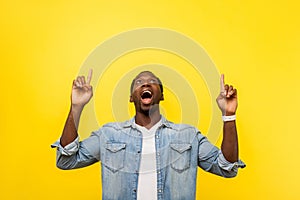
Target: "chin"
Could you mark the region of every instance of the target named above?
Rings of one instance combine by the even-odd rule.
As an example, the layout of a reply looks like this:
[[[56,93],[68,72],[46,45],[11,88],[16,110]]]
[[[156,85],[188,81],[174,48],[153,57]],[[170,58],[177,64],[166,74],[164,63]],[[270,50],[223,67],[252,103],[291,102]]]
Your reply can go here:
[[[140,110],[141,108],[141,112],[145,114],[149,114],[154,112],[158,110],[159,108],[159,104],[152,104],[150,105],[141,105]]]

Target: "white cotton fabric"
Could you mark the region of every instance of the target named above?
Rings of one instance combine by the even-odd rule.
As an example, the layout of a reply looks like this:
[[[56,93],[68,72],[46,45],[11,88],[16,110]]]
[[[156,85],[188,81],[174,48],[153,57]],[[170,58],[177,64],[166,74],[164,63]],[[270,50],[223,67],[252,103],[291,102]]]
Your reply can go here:
[[[161,119],[159,122],[155,124],[152,128],[148,130],[147,128],[140,126],[136,124],[136,126],[142,133],[143,138],[142,145],[141,159],[139,173],[138,181],[137,196],[137,200],[156,200],[157,198],[157,180],[156,159],[155,138],[155,134],[158,128],[161,124]]]

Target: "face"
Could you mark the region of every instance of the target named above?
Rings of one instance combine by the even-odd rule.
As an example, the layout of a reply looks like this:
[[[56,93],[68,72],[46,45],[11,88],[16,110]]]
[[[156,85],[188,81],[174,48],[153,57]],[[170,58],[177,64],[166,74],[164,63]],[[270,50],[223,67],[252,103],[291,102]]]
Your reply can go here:
[[[133,86],[130,98],[130,102],[134,102],[136,110],[136,112],[141,112],[145,113],[150,111],[150,109],[156,106],[158,107],[159,102],[164,99],[163,98],[163,94],[162,94],[158,79],[155,76],[155,75],[150,72],[142,72],[134,79]]]

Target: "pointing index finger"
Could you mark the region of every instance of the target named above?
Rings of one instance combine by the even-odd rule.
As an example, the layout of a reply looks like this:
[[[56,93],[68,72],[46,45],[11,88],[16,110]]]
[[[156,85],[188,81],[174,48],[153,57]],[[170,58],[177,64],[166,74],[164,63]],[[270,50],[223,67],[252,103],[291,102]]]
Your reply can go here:
[[[93,71],[91,68],[88,73],[87,80],[87,84],[90,84],[92,76]]]
[[[224,74],[221,74],[220,81],[220,90],[221,92],[225,90],[224,84],[225,86],[224,79]]]

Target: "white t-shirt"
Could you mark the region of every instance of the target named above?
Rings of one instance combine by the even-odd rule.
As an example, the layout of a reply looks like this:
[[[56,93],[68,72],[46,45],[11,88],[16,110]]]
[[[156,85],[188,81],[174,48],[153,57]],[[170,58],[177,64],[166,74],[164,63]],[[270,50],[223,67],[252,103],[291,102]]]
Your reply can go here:
[[[140,200],[156,200],[157,198],[157,185],[156,160],[155,137],[155,133],[158,128],[161,124],[161,120],[155,124],[152,128],[148,130],[148,129],[137,124],[136,125],[138,129],[142,132],[143,139],[142,142],[142,146],[141,159],[139,173],[137,193],[137,199]]]

